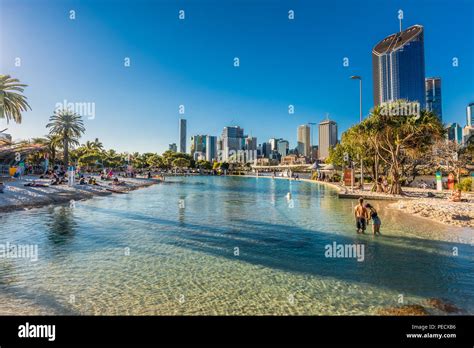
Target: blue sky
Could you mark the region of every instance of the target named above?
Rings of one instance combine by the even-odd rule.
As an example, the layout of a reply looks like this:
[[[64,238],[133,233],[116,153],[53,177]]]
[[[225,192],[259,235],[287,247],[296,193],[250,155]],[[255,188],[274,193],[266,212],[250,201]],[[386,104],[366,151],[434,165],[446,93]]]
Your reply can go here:
[[[99,138],[107,148],[114,148],[120,151],[163,152],[171,142],[178,142],[178,118],[188,119],[188,138],[193,134],[220,135],[224,126],[239,125],[261,142],[271,137],[283,137],[295,146],[297,125],[322,121],[327,115],[339,124],[340,133],[358,121],[359,106],[358,83],[347,77],[354,74],[363,76],[364,114],[373,106],[372,89],[371,50],[379,40],[398,30],[397,10],[404,9],[404,27],[418,23],[425,27],[425,59],[427,76],[440,76],[443,82],[443,121],[465,124],[465,106],[474,100],[474,2],[470,0],[357,1],[353,0],[324,1],[304,0],[190,0],[186,1],[104,0],[0,0],[0,73],[13,75],[29,86],[25,91],[33,110],[25,113],[23,124],[15,125],[0,121],[0,129],[7,127],[15,139],[47,134],[45,126],[57,103],[62,101],[95,103],[95,119],[85,118],[86,133],[81,141]],[[233,67],[233,57],[240,57],[240,68]],[[178,20],[178,12],[185,9],[186,20]],[[295,20],[288,20],[288,10],[295,10]],[[124,57],[131,57],[131,67],[124,67]],[[178,115],[179,104],[185,105],[185,115]],[[76,11],[76,20],[69,20],[69,10]],[[295,105],[295,114],[288,114],[288,104]],[[459,67],[452,67],[453,56],[459,58]],[[343,57],[349,58],[349,67],[343,67]],[[21,66],[15,66],[16,57],[21,57]]]

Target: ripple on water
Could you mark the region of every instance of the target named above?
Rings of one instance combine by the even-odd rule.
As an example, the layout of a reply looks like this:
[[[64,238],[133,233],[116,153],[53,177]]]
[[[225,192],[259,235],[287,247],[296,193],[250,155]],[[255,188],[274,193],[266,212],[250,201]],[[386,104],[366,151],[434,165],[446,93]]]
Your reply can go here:
[[[64,206],[43,208],[1,215],[0,242],[38,244],[40,258],[37,262],[15,259],[0,260],[1,309],[4,314],[24,314],[177,315],[335,315],[376,314],[380,308],[398,305],[401,295],[405,304],[415,303],[422,304],[429,297],[446,298],[470,313],[474,313],[473,249],[465,242],[470,231],[450,228],[408,216],[387,208],[385,203],[374,202],[380,213],[383,225],[381,237],[355,235],[352,213],[355,202],[337,199],[333,191],[324,186],[267,179],[229,178],[179,178],[180,184],[159,185],[130,193],[78,202],[75,209]],[[329,259],[324,257],[325,245],[333,243],[362,243],[365,247],[365,258],[362,263],[352,259]],[[290,191],[295,207],[290,208],[284,196]],[[185,208],[178,207],[179,200],[184,200]],[[453,255],[453,247],[459,250],[458,256]]]

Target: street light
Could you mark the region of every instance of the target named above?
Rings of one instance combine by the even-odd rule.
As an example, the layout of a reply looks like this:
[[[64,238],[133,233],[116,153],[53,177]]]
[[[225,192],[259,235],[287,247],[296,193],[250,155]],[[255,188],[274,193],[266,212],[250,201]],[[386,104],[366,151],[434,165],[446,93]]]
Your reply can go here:
[[[357,80],[359,80],[360,94],[360,124],[362,121],[362,78],[361,76],[353,75],[355,76],[350,76],[350,79]],[[363,169],[363,158],[361,154],[361,186],[362,190],[364,188]]]

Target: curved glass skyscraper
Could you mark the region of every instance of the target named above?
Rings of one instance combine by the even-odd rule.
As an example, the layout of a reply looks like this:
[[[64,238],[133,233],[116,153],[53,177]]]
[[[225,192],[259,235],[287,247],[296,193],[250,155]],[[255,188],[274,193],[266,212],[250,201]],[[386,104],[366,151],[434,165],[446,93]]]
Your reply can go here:
[[[390,35],[381,41],[372,50],[373,68],[374,98],[374,105],[378,105],[382,103],[403,99],[420,102],[420,108],[425,108],[425,75],[424,52],[424,31],[422,25],[414,25],[401,32]]]

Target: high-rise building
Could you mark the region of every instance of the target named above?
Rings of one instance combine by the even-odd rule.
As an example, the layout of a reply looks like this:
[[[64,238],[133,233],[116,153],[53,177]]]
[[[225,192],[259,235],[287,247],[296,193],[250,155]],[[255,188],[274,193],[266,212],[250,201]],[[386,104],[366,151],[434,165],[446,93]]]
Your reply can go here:
[[[217,137],[215,136],[207,136],[206,139],[206,160],[212,162],[217,159]]]
[[[281,141],[281,138],[271,138],[271,140],[270,138],[268,142],[270,145],[271,151],[277,151],[277,144],[280,139]]]
[[[206,151],[206,135],[195,135],[191,137],[190,153],[193,157],[195,152],[205,153]]]
[[[466,125],[470,127],[474,127],[474,102],[470,103],[469,103],[466,110],[466,114],[467,118],[466,121]]]
[[[462,127],[457,123],[451,123],[447,125],[447,132],[446,136],[449,141],[453,141],[456,143],[461,145],[463,142],[463,136]]]
[[[286,140],[279,140],[277,144],[277,150],[281,157],[281,158],[286,156],[288,154],[289,146],[289,142]]]
[[[337,144],[338,140],[338,135],[337,124],[333,121],[328,119],[319,123],[319,138],[318,142],[319,158],[321,160],[328,158],[329,154],[329,149],[333,147]]]
[[[424,30],[422,25],[414,25],[405,30],[391,35],[385,38],[376,45],[372,51],[373,71],[374,105],[379,105],[385,102],[390,102],[402,99],[413,102],[419,102],[421,109],[425,109],[425,102],[426,98],[425,89],[424,35]]]
[[[230,151],[234,151],[236,153],[244,148],[245,143],[244,131],[243,129],[237,126],[224,127],[221,137],[222,141],[222,160],[225,161],[229,159],[229,155]]]
[[[266,142],[262,143],[262,156],[265,158],[269,158],[269,156],[272,150],[271,148],[271,144],[269,142]]]
[[[437,115],[440,121],[442,121],[442,104],[441,83],[441,79],[438,77],[430,77],[425,79],[426,101],[426,110],[431,111]]]
[[[306,157],[311,157],[311,130],[310,126],[305,124],[306,125],[300,125],[297,130],[297,138],[298,146],[297,144],[298,151],[300,154],[305,156]]]
[[[463,129],[462,136],[463,134],[463,140],[462,145],[467,145],[468,142],[471,136],[474,136],[474,127],[470,126],[465,126]]]
[[[179,152],[184,153],[186,153],[186,119],[180,119],[179,126],[179,140],[180,138],[179,145]]]
[[[252,151],[256,151],[257,149],[257,138],[255,137],[247,136],[249,137],[245,138],[245,150]]]
[[[169,145],[169,149],[170,151],[177,152],[177,147],[176,143],[172,143],[170,144]]]

